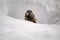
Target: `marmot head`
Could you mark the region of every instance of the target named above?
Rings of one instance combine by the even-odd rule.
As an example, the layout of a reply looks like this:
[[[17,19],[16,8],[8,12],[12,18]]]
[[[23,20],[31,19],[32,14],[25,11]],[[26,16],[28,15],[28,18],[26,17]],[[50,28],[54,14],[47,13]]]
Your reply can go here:
[[[36,23],[36,20],[34,15],[32,11],[31,10],[27,10],[25,16],[25,20],[26,20]]]

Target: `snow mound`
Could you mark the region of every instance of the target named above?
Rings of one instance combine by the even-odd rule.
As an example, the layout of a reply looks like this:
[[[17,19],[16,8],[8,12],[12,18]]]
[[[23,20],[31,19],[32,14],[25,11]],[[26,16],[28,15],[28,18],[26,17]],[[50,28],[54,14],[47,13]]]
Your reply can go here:
[[[23,20],[15,19],[11,17],[7,16],[0,16],[0,40],[60,40],[60,25],[51,25],[45,24],[41,24],[35,23],[37,24]]]

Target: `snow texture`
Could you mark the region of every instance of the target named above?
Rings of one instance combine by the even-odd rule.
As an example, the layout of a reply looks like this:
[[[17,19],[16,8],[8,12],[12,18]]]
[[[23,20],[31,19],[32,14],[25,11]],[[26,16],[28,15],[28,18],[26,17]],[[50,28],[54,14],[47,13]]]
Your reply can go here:
[[[24,16],[27,10],[32,10],[35,15],[36,19],[37,19],[37,23],[44,24],[60,24],[60,0],[0,0],[0,17],[2,15],[6,15],[10,16],[14,18],[20,19],[24,19]]]
[[[27,10],[32,10],[36,17],[38,23],[43,24],[60,24],[60,0],[11,0],[10,5],[9,3],[10,7],[8,13],[9,16],[19,19],[24,19],[24,16]]]
[[[56,0],[51,0],[51,1],[48,1],[46,0],[46,1],[42,0],[40,1],[40,0],[37,1],[36,0],[0,0],[0,40],[60,40],[60,25],[59,24],[60,24],[60,11],[59,11],[60,9],[59,9],[60,6],[56,4],[60,4],[59,2],[60,2],[59,0],[56,1]],[[33,8],[30,3],[32,3],[33,6],[33,2],[35,5],[36,3],[40,5],[41,2],[44,6],[43,7],[42,6],[38,6],[38,7],[47,8],[48,15],[47,16],[45,15],[46,13],[44,14],[44,13],[42,15],[44,15],[44,16],[41,16],[42,19],[41,20],[44,20],[40,22],[45,23],[45,21],[48,21],[48,23],[52,23],[50,25],[49,24],[38,24],[38,23],[33,23],[28,21],[22,20],[21,19],[15,19],[16,18],[8,17],[10,16],[13,15],[17,17],[18,15],[17,13],[23,14],[18,11],[19,10],[20,10],[19,7],[21,6],[22,8],[25,6],[22,7],[22,5],[18,6],[20,3],[23,3],[24,4],[24,3],[27,3],[28,4],[28,9],[29,9],[29,4],[30,4],[30,7],[32,7],[34,11],[35,10],[36,11],[34,8],[36,8],[36,7]],[[44,21],[45,16],[48,17],[46,20]],[[18,10],[16,10],[18,8]],[[9,14],[9,16],[7,16]],[[15,11],[18,11],[18,12]],[[13,13],[13,14],[10,13]],[[40,15],[39,18],[40,18]],[[17,4],[19,4],[17,5]],[[42,11],[43,12],[43,10]],[[56,13],[54,14],[54,13]],[[16,15],[17,14],[17,16]],[[39,14],[37,16],[39,15]],[[28,2],[28,3],[27,2]],[[28,4],[29,3],[29,4]],[[35,6],[36,6],[36,5]],[[14,6],[15,6],[15,7]],[[16,8],[16,9],[15,9]],[[22,10],[23,10],[23,9]],[[13,11],[12,10],[13,10]],[[22,11],[23,12],[23,11]],[[16,14],[15,14],[16,13]],[[14,14],[15,14],[15,15]],[[19,17],[20,17],[20,16]],[[22,16],[21,16],[22,17]],[[49,16],[49,17],[48,16]],[[43,18],[42,18],[43,17]]]
[[[54,25],[56,24],[51,25],[45,24],[41,24],[35,23],[37,24],[23,20],[15,19],[11,17],[7,16],[0,16],[0,40],[60,40],[60,25]]]

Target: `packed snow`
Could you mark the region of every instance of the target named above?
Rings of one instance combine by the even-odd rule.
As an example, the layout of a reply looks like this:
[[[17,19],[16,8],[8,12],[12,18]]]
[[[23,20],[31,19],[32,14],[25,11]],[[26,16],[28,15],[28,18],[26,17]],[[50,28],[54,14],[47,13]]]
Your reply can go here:
[[[37,0],[39,1],[33,0],[0,0],[0,40],[60,40],[60,24],[59,26],[60,22],[60,10],[59,12],[60,8],[60,1],[58,0],[50,0],[52,1],[48,0],[44,1],[46,0]],[[37,10],[39,9],[37,8],[42,8],[40,9],[39,10],[40,11],[35,13],[40,13],[38,14],[37,15],[38,19],[40,19],[38,20],[42,22],[40,23],[44,22],[42,23],[47,23],[45,22],[49,21],[47,22],[52,24],[43,24],[33,23],[28,21],[19,19],[14,19],[20,17],[22,18],[22,15],[19,15],[24,13],[22,12],[26,11],[22,9],[26,9],[24,8],[29,9],[36,10],[34,12]],[[10,17],[6,15],[12,15],[16,18],[12,18],[12,16]],[[48,14],[46,12],[47,10]],[[43,11],[42,9],[43,7]],[[40,20],[44,20],[42,21]],[[41,16],[40,14],[41,13]],[[49,18],[46,18],[47,17]],[[39,15],[39,17],[38,16]]]
[[[28,21],[17,19],[11,18],[13,17],[5,16],[0,16],[0,40],[60,40],[60,25],[51,24],[53,25],[43,24],[33,23]]]
[[[10,5],[8,8],[8,15],[15,18],[20,19],[24,19],[26,17],[24,17],[27,10],[32,10],[32,11],[34,14],[36,18],[38,23],[43,24],[60,24],[60,0],[9,0],[11,1],[7,0],[9,1],[6,0],[6,2],[9,6]],[[7,3],[7,2],[8,2],[9,3]]]

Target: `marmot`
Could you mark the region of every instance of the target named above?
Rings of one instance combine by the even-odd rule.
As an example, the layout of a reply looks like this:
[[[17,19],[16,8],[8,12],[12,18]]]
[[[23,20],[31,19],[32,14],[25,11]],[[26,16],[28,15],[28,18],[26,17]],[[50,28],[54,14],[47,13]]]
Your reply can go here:
[[[25,16],[25,20],[26,20],[36,23],[36,19],[35,16],[31,10],[27,10]]]

